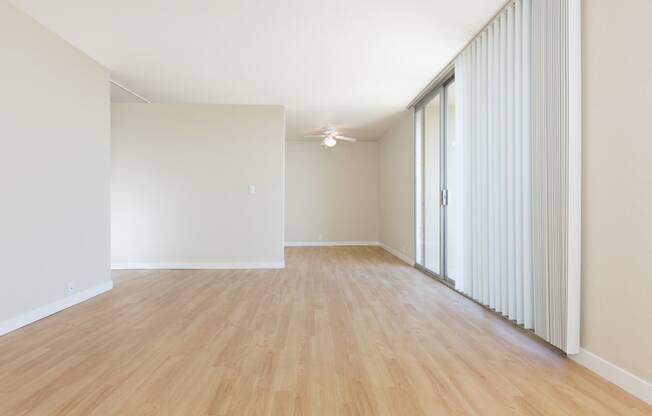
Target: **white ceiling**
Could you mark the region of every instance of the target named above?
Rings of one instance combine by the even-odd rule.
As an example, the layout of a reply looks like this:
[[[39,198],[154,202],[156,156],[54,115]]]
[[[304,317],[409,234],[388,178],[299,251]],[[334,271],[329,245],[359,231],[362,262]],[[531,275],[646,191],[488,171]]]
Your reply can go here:
[[[196,102],[238,104],[279,104],[287,106],[287,139],[294,139],[330,124],[349,135],[375,140],[388,128],[405,106],[502,6],[506,0],[56,0],[13,0],[14,4],[56,33],[110,69],[114,79],[152,102]]]

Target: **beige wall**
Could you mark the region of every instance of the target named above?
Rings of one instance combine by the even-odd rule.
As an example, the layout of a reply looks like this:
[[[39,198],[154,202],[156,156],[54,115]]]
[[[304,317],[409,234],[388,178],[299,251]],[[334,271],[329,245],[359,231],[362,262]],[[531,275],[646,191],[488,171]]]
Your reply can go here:
[[[332,151],[323,149],[318,142],[309,142],[287,141],[286,146],[286,242],[349,242],[378,241],[379,232],[378,169],[378,142],[339,143]]]
[[[112,263],[119,265],[135,263],[202,263],[217,267],[216,263],[281,263],[283,258],[284,138],[285,112],[283,107],[273,106],[126,104],[112,105],[112,165],[111,184],[112,244],[111,251]],[[256,194],[249,194],[249,185],[256,185]]]
[[[629,0],[622,2],[602,0],[584,0],[583,5],[583,199],[582,347],[643,378],[652,381],[652,269],[650,265],[652,253],[652,55],[650,51],[652,2],[648,0]]]
[[[414,214],[414,174],[415,170],[414,161],[414,124],[412,111],[405,111],[399,120],[379,141],[380,213],[380,242],[412,259],[415,259]]]
[[[110,282],[109,259],[109,175],[110,141],[109,74],[107,70],[5,2],[0,0],[0,187],[2,194],[0,225],[0,263],[2,267],[0,298],[0,331],[3,322],[67,297],[67,283],[72,281],[75,293]]]

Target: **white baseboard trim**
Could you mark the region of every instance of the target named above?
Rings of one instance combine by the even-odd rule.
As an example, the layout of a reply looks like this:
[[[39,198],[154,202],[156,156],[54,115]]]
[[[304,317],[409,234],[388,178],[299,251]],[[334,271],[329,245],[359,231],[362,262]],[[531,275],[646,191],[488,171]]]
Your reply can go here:
[[[287,247],[309,247],[332,246],[378,246],[380,242],[376,241],[314,241],[312,242],[286,242],[285,245]]]
[[[634,396],[651,405],[652,405],[652,383],[641,378],[589,351],[581,348],[579,354],[573,355],[569,355],[569,358],[616,385]]]
[[[101,284],[82,291],[78,292],[59,300],[13,318],[0,322],[0,336],[1,336],[32,323],[63,310],[106,292],[113,288],[113,280]]]
[[[170,263],[166,262],[156,263],[145,262],[135,263],[113,263],[110,268],[113,270],[154,270],[161,269],[184,270],[198,269],[202,270],[219,269],[282,269],[286,266],[284,261],[276,262],[224,262],[214,263],[210,262],[192,263]]]
[[[411,266],[414,266],[415,262],[416,261],[412,258],[396,249],[389,246],[381,242],[379,244],[383,249],[401,260],[407,264]]]

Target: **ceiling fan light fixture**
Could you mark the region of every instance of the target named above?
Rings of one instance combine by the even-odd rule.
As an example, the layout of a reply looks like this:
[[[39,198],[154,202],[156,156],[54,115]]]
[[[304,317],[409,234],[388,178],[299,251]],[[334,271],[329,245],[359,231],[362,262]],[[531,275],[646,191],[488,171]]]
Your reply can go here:
[[[325,138],[322,143],[323,145],[330,148],[334,147],[337,143],[337,141],[331,136],[329,136]]]

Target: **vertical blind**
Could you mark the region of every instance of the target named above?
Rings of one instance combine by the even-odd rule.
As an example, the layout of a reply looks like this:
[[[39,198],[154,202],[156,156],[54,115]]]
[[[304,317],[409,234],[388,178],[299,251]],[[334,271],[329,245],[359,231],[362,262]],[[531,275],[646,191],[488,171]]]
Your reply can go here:
[[[577,180],[579,174],[577,148],[580,139],[569,124],[569,114],[579,101],[570,101],[574,79],[568,68],[580,69],[571,53],[578,53],[578,46],[569,42],[569,18],[578,18],[579,0],[514,0],[465,48],[455,61],[455,76],[459,97],[457,104],[458,174],[461,185],[458,248],[456,289],[528,329],[562,350],[573,353],[579,348],[579,336],[567,336],[571,331],[579,333],[579,268],[569,262],[569,253],[579,256],[579,238],[572,233],[579,233],[579,227],[568,223],[579,221],[579,202]],[[573,25],[572,30],[579,30],[579,25]]]

